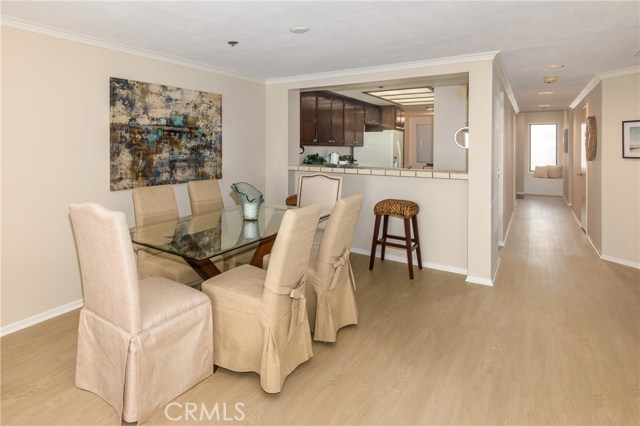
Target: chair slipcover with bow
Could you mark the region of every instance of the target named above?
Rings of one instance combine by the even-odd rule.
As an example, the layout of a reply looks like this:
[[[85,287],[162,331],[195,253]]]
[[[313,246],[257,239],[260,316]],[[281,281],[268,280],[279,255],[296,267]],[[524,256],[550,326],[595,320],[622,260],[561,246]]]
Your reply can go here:
[[[336,342],[336,333],[341,327],[352,324],[357,324],[358,320],[355,296],[355,283],[349,258],[353,233],[363,200],[363,196],[359,194],[338,200],[327,223],[320,245],[319,250],[313,249],[309,266],[307,284],[308,305],[310,326],[314,333],[314,341]]]
[[[289,373],[312,356],[311,340],[305,300],[305,283],[313,236],[319,219],[320,209],[315,206],[286,211],[271,253],[271,261],[267,270],[248,265],[244,265],[207,280],[202,285],[202,291],[208,295],[212,301],[214,336],[214,364],[227,369],[240,372],[252,371],[259,374],[262,388],[269,393],[280,393],[284,381]]]
[[[159,185],[161,186],[138,187],[133,189],[132,195],[134,204],[136,227],[151,225],[163,222],[180,219],[174,191],[172,185]],[[199,285],[202,279],[188,263],[181,257],[147,248],[141,247],[137,249],[139,277],[143,278],[153,276],[161,276],[191,286]]]
[[[70,212],[81,271],[84,305],[80,313],[75,384],[79,388],[96,393],[112,406],[125,421],[142,423],[154,411],[213,373],[211,303],[205,295],[179,283],[160,277],[152,277],[138,281],[135,257],[124,213],[111,211],[95,203],[70,204]]]

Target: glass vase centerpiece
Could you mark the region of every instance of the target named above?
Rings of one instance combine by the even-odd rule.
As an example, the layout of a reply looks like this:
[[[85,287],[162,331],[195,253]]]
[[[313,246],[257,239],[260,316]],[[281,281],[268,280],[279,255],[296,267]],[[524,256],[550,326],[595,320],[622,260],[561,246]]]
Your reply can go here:
[[[257,220],[258,218],[260,205],[264,202],[263,194],[253,186],[245,182],[239,182],[231,185],[231,188],[234,192],[240,201],[244,219],[247,220]]]

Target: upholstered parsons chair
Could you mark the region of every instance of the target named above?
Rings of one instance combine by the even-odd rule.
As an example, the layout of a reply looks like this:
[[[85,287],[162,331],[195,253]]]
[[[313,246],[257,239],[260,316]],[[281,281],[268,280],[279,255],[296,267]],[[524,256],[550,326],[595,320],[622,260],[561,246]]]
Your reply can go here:
[[[202,216],[219,213],[224,207],[223,200],[218,181],[214,179],[191,181],[187,184],[192,216],[197,219]],[[211,259],[221,271],[233,268],[241,264],[246,264],[250,262],[257,244],[253,244],[248,246],[234,251],[221,256],[217,256]]]
[[[288,207],[303,207],[311,205],[320,205],[321,211],[328,212],[332,211],[335,204],[341,197],[342,185],[342,177],[320,173],[302,174],[298,177],[297,193],[286,198],[285,202]],[[318,225],[313,244],[314,248],[318,248],[322,238],[322,234],[326,225],[326,220],[321,220]],[[268,258],[264,261],[268,262]]]
[[[222,210],[224,206],[223,200],[218,181],[213,179],[189,181],[187,187],[190,201],[191,213],[194,216]]]
[[[321,173],[313,174],[301,174],[298,180],[297,193],[286,198],[286,205],[293,207],[303,207],[314,204],[319,205],[322,211],[331,211],[337,200],[341,198],[342,184],[342,177],[338,176],[332,176]]]
[[[364,196],[359,194],[338,200],[327,222],[320,245],[318,250],[312,250],[307,277],[307,298],[310,326],[314,333],[314,341],[336,342],[337,332],[341,327],[352,324],[357,324],[358,320],[357,307],[355,297],[355,281],[352,271],[349,257],[353,234]]]
[[[138,187],[133,189],[132,194],[134,206],[136,226],[154,225],[163,222],[180,219],[173,186],[169,185],[159,185],[161,186]],[[155,276],[161,276],[191,286],[196,286],[200,284],[202,279],[186,261],[180,257],[169,253],[160,252],[146,247],[139,247],[137,251],[138,261],[138,267],[140,278]]]
[[[213,373],[211,304],[207,296],[192,288],[162,277],[151,277],[138,281],[135,256],[124,213],[111,211],[95,203],[70,204],[70,213],[81,271],[84,305],[80,312],[75,383],[77,387],[97,394],[113,407],[125,421],[142,423],[156,410]]]
[[[202,291],[208,295],[212,301],[213,325],[214,364],[233,371],[244,372],[252,371],[259,374],[261,386],[267,393],[276,393],[281,391],[285,378],[300,364],[312,357],[311,339],[305,301],[305,283],[313,236],[318,223],[320,209],[316,205],[303,208],[290,210],[286,212],[272,249],[270,262],[267,270],[248,265],[237,267],[207,280],[202,285]]]

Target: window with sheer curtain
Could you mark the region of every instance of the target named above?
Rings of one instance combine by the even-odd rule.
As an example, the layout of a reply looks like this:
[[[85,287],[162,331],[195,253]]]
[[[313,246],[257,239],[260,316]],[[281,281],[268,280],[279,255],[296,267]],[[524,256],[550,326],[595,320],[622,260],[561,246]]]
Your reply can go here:
[[[529,131],[529,145],[530,149],[529,162],[529,171],[534,171],[536,166],[557,165],[557,123],[531,124]]]

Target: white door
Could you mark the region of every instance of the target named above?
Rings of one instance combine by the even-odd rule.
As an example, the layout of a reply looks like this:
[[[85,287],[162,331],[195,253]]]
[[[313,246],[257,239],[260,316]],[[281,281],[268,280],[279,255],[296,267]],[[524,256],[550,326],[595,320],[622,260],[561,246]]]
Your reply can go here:
[[[410,166],[416,168],[433,165],[433,120],[432,116],[417,116],[409,118],[406,132],[405,156],[404,163],[405,167]]]
[[[584,108],[580,129],[580,170],[577,174],[576,179],[576,186],[579,193],[580,213],[580,224],[582,228],[586,233],[587,225],[586,196],[587,196],[586,184],[587,166],[585,144],[587,110]]]

